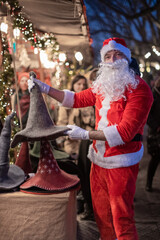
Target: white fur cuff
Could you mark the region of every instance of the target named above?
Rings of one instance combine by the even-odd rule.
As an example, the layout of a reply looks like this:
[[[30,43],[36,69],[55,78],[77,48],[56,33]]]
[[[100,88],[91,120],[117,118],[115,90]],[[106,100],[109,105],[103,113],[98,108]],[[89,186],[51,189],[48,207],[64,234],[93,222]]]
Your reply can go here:
[[[108,143],[110,147],[114,147],[118,145],[121,145],[125,144],[122,139],[117,129],[116,125],[112,126],[110,126],[103,129],[104,134]]]
[[[65,93],[64,98],[62,104],[62,106],[72,108],[74,103],[74,95],[75,93],[71,91],[67,90],[64,90],[64,95]]]

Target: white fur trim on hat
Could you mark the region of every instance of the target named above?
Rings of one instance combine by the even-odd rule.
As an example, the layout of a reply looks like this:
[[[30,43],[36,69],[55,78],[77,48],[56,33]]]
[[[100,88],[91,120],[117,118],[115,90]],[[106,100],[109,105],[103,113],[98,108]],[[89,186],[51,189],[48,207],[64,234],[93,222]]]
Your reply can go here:
[[[125,144],[122,139],[117,129],[116,125],[112,125],[114,126],[109,126],[103,129],[104,134],[108,143],[110,147],[114,147],[118,145],[122,145]]]
[[[71,91],[67,90],[64,90],[64,95],[65,93],[64,98],[62,104],[62,106],[72,108],[74,103],[74,95],[75,93]]]
[[[126,47],[121,44],[116,42],[117,41],[111,40],[109,43],[103,46],[100,52],[101,54],[101,58],[102,62],[104,61],[104,57],[106,53],[112,50],[117,50],[121,52],[126,56],[130,63],[131,61],[131,51]]]

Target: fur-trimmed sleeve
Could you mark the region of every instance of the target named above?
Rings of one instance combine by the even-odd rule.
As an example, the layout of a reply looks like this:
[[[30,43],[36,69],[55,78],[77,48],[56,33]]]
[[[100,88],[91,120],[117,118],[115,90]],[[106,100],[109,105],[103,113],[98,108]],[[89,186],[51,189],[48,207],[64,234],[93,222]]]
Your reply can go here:
[[[92,91],[90,87],[89,89],[87,89],[78,93],[75,93],[74,98],[74,102],[73,107],[76,108],[80,108],[89,106],[93,106],[95,105],[96,99],[95,95]]]

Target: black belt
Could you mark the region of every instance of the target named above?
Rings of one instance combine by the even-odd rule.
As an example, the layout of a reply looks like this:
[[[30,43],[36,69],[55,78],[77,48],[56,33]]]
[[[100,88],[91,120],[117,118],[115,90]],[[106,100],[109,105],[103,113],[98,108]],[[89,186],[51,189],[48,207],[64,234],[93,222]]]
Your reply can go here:
[[[136,134],[135,137],[130,141],[143,141],[143,136],[140,134]]]

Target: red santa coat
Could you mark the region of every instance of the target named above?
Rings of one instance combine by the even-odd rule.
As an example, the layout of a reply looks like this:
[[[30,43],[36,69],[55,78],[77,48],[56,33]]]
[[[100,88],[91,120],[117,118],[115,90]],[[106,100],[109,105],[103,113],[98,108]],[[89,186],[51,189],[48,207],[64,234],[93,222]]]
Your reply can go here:
[[[144,80],[138,77],[139,83],[136,89],[132,89],[131,87],[125,91],[125,95],[126,99],[122,98],[117,101],[112,102],[108,99],[101,96],[93,93],[91,88],[90,88],[79,93],[74,93],[69,91],[65,91],[65,95],[64,100],[62,104],[68,107],[80,108],[95,105],[96,123],[96,130],[103,130],[107,141],[93,140],[93,143],[90,147],[88,156],[92,162],[96,164],[101,167],[109,169],[122,167],[126,167],[131,166],[138,163],[141,159],[143,155],[143,144],[139,141],[132,141],[136,134],[140,134],[143,135],[143,131],[151,106],[153,102],[153,98],[151,90]]]

